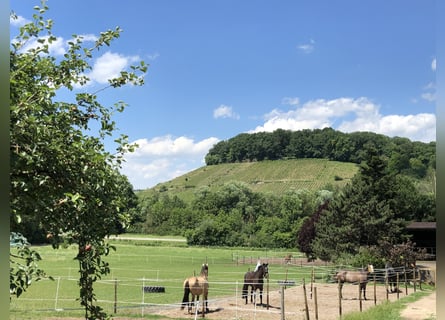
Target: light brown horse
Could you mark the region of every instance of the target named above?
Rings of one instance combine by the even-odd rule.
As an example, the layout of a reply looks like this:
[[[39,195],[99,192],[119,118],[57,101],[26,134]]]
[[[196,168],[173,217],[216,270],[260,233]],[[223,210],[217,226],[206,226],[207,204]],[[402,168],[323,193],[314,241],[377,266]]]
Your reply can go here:
[[[185,279],[183,286],[184,288],[184,294],[181,309],[182,311],[187,304],[188,308],[188,313],[192,313],[192,309],[195,302],[195,296],[198,303],[200,299],[201,294],[203,298],[202,307],[202,317],[205,317],[205,313],[209,313],[208,302],[208,290],[209,286],[208,281],[208,263],[202,265],[201,271],[199,276],[195,276]],[[189,300],[189,297],[190,293],[193,299]]]
[[[340,298],[342,298],[342,289],[344,282],[352,283],[355,284],[359,284],[360,288],[359,293],[359,299],[363,291],[363,296],[366,301],[366,287],[368,280],[368,275],[374,271],[374,270],[372,265],[368,265],[366,270],[353,271],[347,270],[341,270],[336,272],[334,279],[339,282],[340,290]]]

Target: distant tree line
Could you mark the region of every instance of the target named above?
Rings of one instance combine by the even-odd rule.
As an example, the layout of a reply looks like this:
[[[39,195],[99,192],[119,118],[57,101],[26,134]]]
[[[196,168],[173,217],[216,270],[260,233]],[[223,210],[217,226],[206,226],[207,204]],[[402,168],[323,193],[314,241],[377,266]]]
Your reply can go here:
[[[428,173],[429,168],[435,168],[436,158],[435,154],[436,142],[427,143],[411,141],[407,138],[396,137],[392,138],[387,136],[370,132],[363,132],[345,133],[329,128],[322,129],[307,129],[296,131],[278,129],[273,132],[243,133],[227,140],[221,141],[213,146],[205,157],[206,165],[213,165],[225,163],[248,162],[256,161],[301,158],[321,158],[344,162],[361,163],[365,158],[364,149],[365,145],[371,143],[377,148],[379,155],[383,156],[388,159],[388,167],[392,172],[405,174],[419,178],[425,177]]]

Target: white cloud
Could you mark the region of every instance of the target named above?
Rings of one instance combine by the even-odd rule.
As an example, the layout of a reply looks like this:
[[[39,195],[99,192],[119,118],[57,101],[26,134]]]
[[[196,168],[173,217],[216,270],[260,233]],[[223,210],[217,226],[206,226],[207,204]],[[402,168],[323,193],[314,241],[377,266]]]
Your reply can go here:
[[[281,103],[285,105],[292,105],[294,106],[298,105],[300,101],[298,97],[286,97],[284,98],[283,98]]]
[[[21,27],[30,22],[31,21],[27,19],[22,16],[18,15],[16,17],[10,16],[10,25],[14,27]]]
[[[123,165],[121,172],[127,176],[135,189],[143,189],[152,187],[161,182],[165,182],[202,166],[205,164],[204,157],[212,146],[219,141],[217,138],[212,137],[198,141],[183,136],[175,138],[171,136],[154,137],[150,140],[145,138],[133,141],[139,145],[135,152],[126,155],[126,161]]]
[[[103,55],[96,59],[95,63],[93,64],[92,71],[86,75],[90,80],[97,83],[102,84],[108,83],[108,80],[119,76],[120,72],[124,70],[132,63],[139,60],[139,57],[135,56],[125,56],[117,53],[107,52],[103,54]]]
[[[428,84],[423,88],[424,92],[424,93],[421,94],[421,98],[427,101],[432,102],[436,101],[436,85],[432,82]]]
[[[436,141],[435,127],[436,129],[436,118],[434,114],[427,114],[423,113],[412,115],[382,115],[379,110],[379,106],[366,98],[362,97],[357,99],[349,98],[341,98],[330,100],[321,99],[308,101],[301,106],[288,111],[284,111],[276,109],[265,115],[265,121],[263,125],[257,127],[249,132],[273,131],[279,128],[291,130],[313,129],[318,128],[331,127],[344,132],[365,131],[370,131],[391,136],[409,137],[411,140],[427,142]]]
[[[312,38],[309,42],[310,43],[307,43],[297,46],[298,49],[304,53],[308,54],[312,52],[315,48],[315,42]]]
[[[219,108],[214,109],[213,114],[213,116],[215,119],[220,118],[231,118],[239,120],[238,119],[241,117],[236,113],[234,112],[231,106],[228,106],[223,104],[218,107]]]
[[[155,53],[147,55],[147,59],[153,61],[160,57],[160,54],[157,52],[155,52]]]
[[[436,59],[435,57],[432,61],[431,65],[431,69],[434,71],[436,71]]]
[[[53,55],[58,56],[64,55],[66,52],[66,43],[62,37],[57,37],[56,40],[55,40],[50,43],[48,41],[49,36],[43,36],[45,37],[35,38],[31,38],[20,50],[20,52],[26,52],[30,50],[35,49],[39,47],[42,48],[46,43],[48,46],[49,54]],[[43,39],[44,43],[42,43],[38,42],[38,39]]]
[[[30,38],[20,50],[20,52],[26,52],[32,49],[35,49],[39,47],[43,47],[45,44],[48,45],[49,54],[55,56],[60,56],[64,55],[67,51],[68,47],[68,42],[74,39],[66,40],[62,37],[58,37],[50,43],[48,42],[49,36],[43,36],[41,37]],[[95,41],[99,38],[93,34],[80,35],[80,36],[84,42]],[[37,40],[44,41],[41,43]]]

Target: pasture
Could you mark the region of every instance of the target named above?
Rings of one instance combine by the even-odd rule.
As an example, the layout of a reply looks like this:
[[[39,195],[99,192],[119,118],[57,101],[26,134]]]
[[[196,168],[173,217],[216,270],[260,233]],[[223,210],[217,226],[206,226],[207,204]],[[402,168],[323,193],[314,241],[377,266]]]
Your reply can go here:
[[[136,235],[135,239],[109,240],[117,249],[104,259],[110,263],[111,273],[96,282],[95,289],[99,305],[105,309],[108,314],[119,319],[137,318],[158,319],[189,319],[194,317],[180,309],[183,296],[183,283],[185,279],[199,273],[203,263],[208,263],[209,297],[210,319],[226,319],[230,318],[243,319],[279,319],[280,307],[281,288],[279,282],[289,284],[285,292],[285,310],[287,317],[303,316],[306,291],[309,298],[309,311],[313,316],[316,311],[312,294],[317,288],[321,319],[337,319],[339,310],[338,299],[338,286],[331,278],[338,267],[319,263],[308,264],[299,252],[276,250],[251,250],[236,248],[218,248],[188,247],[177,239],[154,238],[145,241]],[[10,303],[10,319],[59,319],[66,317],[82,318],[83,312],[77,300],[79,294],[77,268],[75,257],[78,248],[73,246],[56,250],[48,246],[36,247],[43,259],[39,265],[55,280],[44,280],[34,283],[19,299],[13,298]],[[267,298],[266,281],[263,302],[272,308],[254,307],[250,302],[247,306],[242,298],[243,277],[246,272],[255,268],[258,258],[269,264],[269,281],[270,303]],[[349,284],[344,286],[342,307],[344,313],[358,310],[362,305],[366,309],[387,300],[395,301],[399,299],[399,293],[387,294],[381,278],[378,287],[368,284],[368,301],[358,301],[358,286]],[[413,292],[412,285],[400,289],[400,298]],[[383,270],[374,270],[378,278],[383,274]],[[289,260],[284,259],[289,253],[294,256]],[[312,289],[312,276],[315,281]]]
[[[245,272],[254,268],[258,257],[274,259],[278,262],[270,266],[270,287],[278,288],[277,280],[290,279],[299,280],[303,278],[310,279],[312,268],[289,268],[284,263],[284,256],[289,253],[298,256],[296,252],[283,251],[212,248],[204,248],[167,245],[153,246],[152,241],[109,240],[117,249],[104,259],[110,263],[111,273],[98,281],[95,287],[98,302],[109,314],[113,313],[116,304],[117,313],[121,316],[134,314],[149,313],[151,308],[179,308],[183,294],[183,282],[185,278],[199,273],[202,263],[209,263],[209,300],[221,297],[238,296],[241,301],[241,291]],[[77,284],[77,261],[73,259],[77,251],[75,246],[55,250],[48,246],[36,247],[43,259],[39,264],[55,281],[45,280],[36,282],[18,299],[12,299],[10,305],[11,319],[22,319],[29,316],[32,320],[60,314],[79,316],[83,314],[78,301],[76,301],[79,291]],[[155,287],[164,287],[166,292],[150,292]]]

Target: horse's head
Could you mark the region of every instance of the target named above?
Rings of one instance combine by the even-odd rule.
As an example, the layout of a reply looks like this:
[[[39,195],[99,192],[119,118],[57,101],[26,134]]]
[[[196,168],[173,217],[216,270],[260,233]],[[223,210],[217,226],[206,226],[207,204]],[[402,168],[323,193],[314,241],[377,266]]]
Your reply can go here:
[[[267,279],[268,275],[268,263],[263,263],[262,265],[263,273],[263,277],[266,277]]]
[[[202,275],[206,277],[208,276],[208,264],[206,263],[204,264],[202,264],[201,272],[201,276]]]

